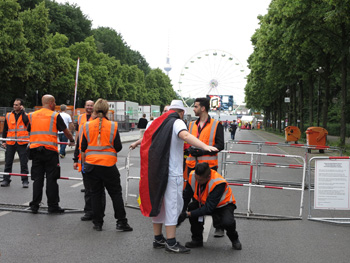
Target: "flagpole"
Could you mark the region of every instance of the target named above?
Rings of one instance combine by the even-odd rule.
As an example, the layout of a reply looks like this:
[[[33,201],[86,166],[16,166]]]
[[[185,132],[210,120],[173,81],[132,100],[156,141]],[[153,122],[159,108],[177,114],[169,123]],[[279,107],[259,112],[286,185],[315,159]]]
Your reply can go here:
[[[75,116],[76,101],[77,93],[78,79],[79,71],[80,59],[78,56],[77,65],[76,74],[75,85],[74,100],[73,116],[74,114]]]

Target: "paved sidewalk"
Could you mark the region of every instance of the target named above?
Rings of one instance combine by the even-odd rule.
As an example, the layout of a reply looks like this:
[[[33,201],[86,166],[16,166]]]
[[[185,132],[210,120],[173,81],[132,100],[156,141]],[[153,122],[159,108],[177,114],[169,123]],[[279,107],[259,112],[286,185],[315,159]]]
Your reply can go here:
[[[140,136],[140,134],[139,130],[133,130],[135,131],[125,132],[120,132],[120,136],[121,140],[122,143],[131,142],[138,140]],[[5,163],[5,149],[1,148],[0,149],[0,163],[1,165]],[[66,150],[66,152],[74,152],[75,147],[67,147]],[[15,158],[14,162],[18,161],[18,156],[16,152]]]

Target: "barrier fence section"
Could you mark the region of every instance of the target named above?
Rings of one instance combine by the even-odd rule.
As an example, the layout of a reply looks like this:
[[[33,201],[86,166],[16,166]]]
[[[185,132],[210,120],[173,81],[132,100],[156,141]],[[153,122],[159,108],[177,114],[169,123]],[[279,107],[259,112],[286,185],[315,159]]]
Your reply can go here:
[[[247,180],[248,183],[239,183],[235,180],[231,180],[225,177],[229,185],[236,186],[241,186],[248,187],[248,197],[247,212],[243,214],[248,218],[252,218],[257,217],[261,219],[301,219],[302,217],[303,204],[305,184],[306,168],[306,163],[303,157],[295,155],[272,154],[270,153],[247,152],[235,151],[228,151],[227,150],[220,152],[224,155],[233,154],[246,155],[250,155],[250,161],[243,161],[233,162],[225,160],[221,165],[226,167],[227,164],[249,165],[250,167],[249,177]],[[251,209],[252,189],[253,187],[259,188],[274,189],[279,190],[283,190],[300,191],[300,200],[299,211],[298,216],[274,215],[253,213]],[[268,167],[276,167],[298,169],[302,169],[302,178],[298,188],[298,186],[293,187],[275,186],[261,184],[261,182],[257,182],[253,180],[253,171],[254,166],[258,168],[256,160],[254,160],[254,156],[258,157],[265,156],[287,158],[295,158],[300,159],[303,165],[279,165],[272,163],[264,163],[261,165],[265,165]]]
[[[314,188],[309,187],[309,211],[308,218],[309,220],[339,224],[350,224],[350,157],[344,156],[335,157],[331,156],[332,157],[314,157],[309,160],[309,168],[314,161],[314,169],[309,169],[308,176],[309,185],[314,184]],[[332,217],[324,217],[327,212]],[[314,177],[312,177],[312,171],[314,171]],[[317,209],[318,215],[314,215]]]
[[[261,141],[239,140],[229,140],[225,142],[225,150],[228,150],[228,145],[230,144],[257,145],[257,152],[261,154],[263,146],[272,146],[287,147],[300,148],[305,149],[304,159],[306,164],[308,164],[310,150],[327,150],[337,152],[342,156],[342,149],[338,147],[328,146],[309,145],[305,144],[297,144],[293,143],[289,144],[288,143],[268,142]],[[260,182],[260,177],[261,171],[260,167],[270,165],[267,163],[261,163],[261,156],[258,156],[256,160],[256,167],[254,175],[255,180],[256,184]],[[267,183],[273,184],[274,183],[282,185],[293,185],[293,182],[277,182],[279,181],[273,182],[271,181]],[[222,167],[222,175],[225,175],[226,170],[226,166],[224,165]],[[222,153],[222,163],[224,164],[226,159],[226,155]],[[281,164],[270,164],[279,167],[285,167],[285,165]],[[300,168],[301,166],[296,165],[294,168]],[[309,166],[307,166],[306,169],[309,170]],[[236,163],[239,164],[244,164],[242,163]]]
[[[126,179],[125,196],[124,205],[127,207],[139,209],[140,208],[139,205],[134,205],[136,204],[129,203],[129,197],[134,197],[132,198],[138,199],[138,194],[133,194],[129,193],[130,188],[129,181],[134,180],[140,181],[140,177],[138,176],[130,176],[130,169],[131,163],[130,165],[131,151],[133,150],[129,150],[127,155],[125,168],[126,170]]]

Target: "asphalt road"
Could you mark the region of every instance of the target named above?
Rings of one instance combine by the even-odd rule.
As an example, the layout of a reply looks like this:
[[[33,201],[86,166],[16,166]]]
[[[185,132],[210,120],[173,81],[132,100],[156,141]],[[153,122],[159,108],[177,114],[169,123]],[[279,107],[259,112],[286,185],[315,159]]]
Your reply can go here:
[[[115,221],[110,200],[108,196],[104,228],[102,232],[97,232],[92,229],[92,223],[79,221],[83,213],[70,213],[59,215],[34,214],[21,212],[0,212],[0,263],[39,262],[76,262],[80,263],[97,262],[212,262],[315,262],[349,262],[350,227],[345,226],[311,221],[307,220],[308,210],[308,193],[306,190],[304,199],[303,220],[262,220],[237,218],[237,227],[243,247],[241,251],[232,250],[228,237],[213,238],[214,229],[210,230],[207,241],[202,249],[192,249],[191,254],[181,255],[168,254],[161,250],[152,249],[153,234],[151,220],[142,216],[139,210],[127,207],[126,210],[130,225],[134,228],[134,232],[122,233],[115,231]],[[260,188],[252,190],[251,210],[255,213],[294,216],[299,214],[300,192]],[[61,206],[65,208],[82,209],[84,203],[81,183],[77,181],[63,181],[59,182],[60,188]],[[22,189],[19,177],[14,177],[10,187],[0,189],[0,204],[27,204],[31,200],[32,188]],[[261,178],[269,181],[276,180],[300,182],[302,176],[301,169],[261,168]],[[247,211],[248,188],[244,187],[232,186],[238,207],[237,212],[243,213]],[[249,166],[228,165],[226,179],[249,178]],[[68,154],[65,159],[61,159],[62,176],[73,177],[80,177],[79,173],[72,169],[72,155]],[[117,165],[121,172],[124,194],[126,173],[125,164],[129,143],[125,143],[119,156]],[[235,139],[257,141],[270,140],[262,137],[262,133],[251,131],[239,131]],[[191,239],[189,222],[185,221],[177,231],[177,239],[183,244]],[[139,151],[134,149],[131,153],[130,176],[139,176]],[[232,145],[232,151],[256,151],[256,146],[240,145]],[[136,193],[138,181],[133,179],[129,184],[129,193]],[[280,154],[287,150],[276,147],[269,147],[269,152]],[[128,197],[128,204],[136,204],[136,198]],[[284,162],[295,164],[297,160],[285,158]],[[243,156],[239,161],[249,161],[249,155]],[[19,172],[19,164],[15,163],[13,172]],[[46,196],[42,204],[46,206]],[[278,162],[266,159],[265,162]],[[238,157],[232,155],[231,160]]]

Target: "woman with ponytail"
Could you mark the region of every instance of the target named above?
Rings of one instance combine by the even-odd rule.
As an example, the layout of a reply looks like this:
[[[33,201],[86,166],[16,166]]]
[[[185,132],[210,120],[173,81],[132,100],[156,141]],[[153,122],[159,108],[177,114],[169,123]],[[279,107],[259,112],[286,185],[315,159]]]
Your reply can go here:
[[[95,104],[93,110],[97,118],[84,124],[83,131],[83,136],[81,145],[82,157],[82,162],[84,163],[85,177],[91,188],[91,193],[93,216],[93,228],[98,231],[102,230],[104,214],[103,197],[104,188],[106,188],[112,200],[114,211],[114,215],[117,220],[117,225],[116,227],[118,231],[130,231],[134,230],[129,225],[126,216],[122,195],[122,191],[120,181],[120,174],[116,166],[117,158],[117,154],[122,148],[120,137],[118,131],[118,122],[108,121],[107,115],[109,107],[107,101],[102,99],[98,99]]]

